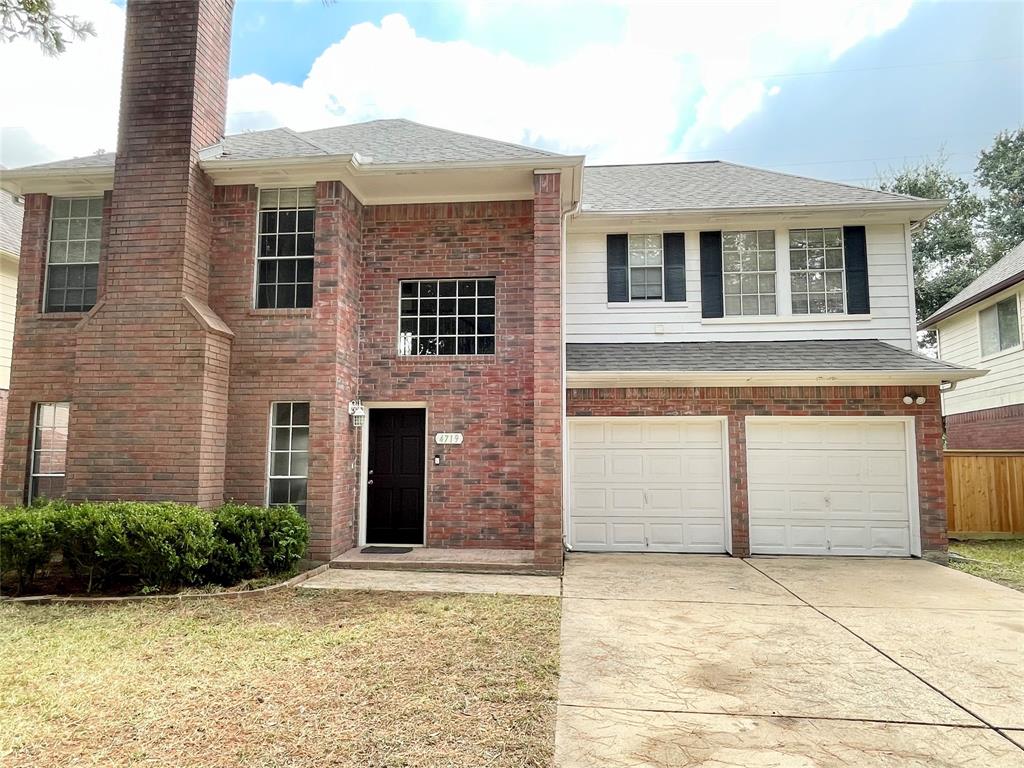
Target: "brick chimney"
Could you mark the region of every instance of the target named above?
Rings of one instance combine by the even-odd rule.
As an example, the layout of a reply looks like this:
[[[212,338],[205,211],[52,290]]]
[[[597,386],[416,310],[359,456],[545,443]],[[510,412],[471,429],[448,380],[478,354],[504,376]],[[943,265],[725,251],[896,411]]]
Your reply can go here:
[[[117,155],[104,269],[104,295],[76,332],[75,373],[67,486],[69,498],[177,500],[211,506],[222,500],[231,331],[208,306],[212,185],[198,165],[199,150],[218,141],[224,132],[231,21],[233,0],[128,0]]]

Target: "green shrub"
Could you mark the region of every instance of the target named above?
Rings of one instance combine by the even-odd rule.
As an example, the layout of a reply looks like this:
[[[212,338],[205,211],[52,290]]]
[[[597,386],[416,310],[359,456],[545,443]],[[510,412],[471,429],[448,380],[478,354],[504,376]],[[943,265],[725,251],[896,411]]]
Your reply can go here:
[[[289,570],[303,555],[308,544],[309,532],[308,524],[292,506],[264,508],[230,502],[213,511],[213,518],[217,529],[216,544],[206,571],[208,581],[223,584],[233,584],[242,580]]]
[[[68,571],[83,582],[87,591],[119,584],[141,587],[145,591],[208,583],[230,585],[246,579],[285,571],[293,567],[306,550],[310,533],[306,521],[291,507],[263,508],[231,503],[209,512],[194,506],[173,503],[48,501],[28,508],[0,509],[0,570],[16,573],[22,590],[31,582],[38,568],[48,562],[55,552],[60,551]]]
[[[18,508],[0,508],[0,573],[14,572],[17,576],[19,591],[24,590],[34,578],[38,569],[48,563],[56,548],[57,536],[52,516],[46,507],[33,507],[28,509]]]

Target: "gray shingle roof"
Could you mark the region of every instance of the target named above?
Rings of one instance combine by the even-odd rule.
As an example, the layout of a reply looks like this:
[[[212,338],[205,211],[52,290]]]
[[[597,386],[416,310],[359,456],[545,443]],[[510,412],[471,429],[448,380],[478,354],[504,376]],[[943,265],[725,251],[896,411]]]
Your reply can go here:
[[[929,202],[924,199],[791,175],[719,161],[707,161],[640,165],[587,166],[584,170],[582,211],[589,212],[695,210],[843,204]]]
[[[203,152],[203,159],[261,159],[358,153],[364,161],[379,164],[451,162],[559,158],[560,154],[424,125],[404,119],[386,119],[320,129],[298,133],[286,128],[227,137],[218,145]]]
[[[20,255],[23,216],[24,212],[23,205],[15,201],[11,194],[0,190],[0,252],[16,256]]]
[[[923,329],[1012,286],[1016,283],[1024,281],[1024,241],[1022,241],[938,310],[920,324],[919,328]]]
[[[51,169],[56,170],[65,169],[69,170],[113,168],[115,160],[115,152],[106,152],[108,153],[97,154],[29,166],[25,166],[12,170],[40,170]]]
[[[970,370],[910,352],[876,340],[809,340],[805,341],[745,341],[634,343],[567,343],[567,370],[582,372],[662,371],[708,372],[791,371],[881,371],[939,373]]]

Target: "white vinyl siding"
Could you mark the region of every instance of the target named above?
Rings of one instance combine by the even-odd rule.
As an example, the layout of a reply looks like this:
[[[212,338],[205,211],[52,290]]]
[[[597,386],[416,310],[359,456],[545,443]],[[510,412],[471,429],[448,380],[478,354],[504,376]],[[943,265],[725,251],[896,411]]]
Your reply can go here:
[[[978,368],[989,371],[986,375],[958,383],[954,391],[942,395],[944,414],[954,414],[1024,403],[1024,350],[1019,346],[986,356],[982,356],[980,312],[1011,296],[1017,295],[1018,324],[1024,323],[1024,288],[1018,285],[977,306],[968,308],[939,324],[939,353],[942,360],[962,366]]]
[[[18,264],[16,260],[0,256],[0,389],[8,389],[10,385],[10,378],[17,286]]]
[[[871,316],[848,319],[844,316],[794,317],[789,321],[784,314],[790,311],[789,278],[778,273],[777,317],[766,318],[727,318],[713,322],[701,321],[699,231],[742,229],[706,221],[683,225],[668,218],[660,227],[662,231],[685,231],[687,302],[677,303],[650,301],[609,306],[607,299],[607,271],[606,234],[624,229],[620,223],[610,224],[603,232],[590,222],[584,227],[570,225],[567,237],[565,305],[567,342],[624,342],[827,339],[878,339],[904,349],[917,348],[912,332],[913,298],[910,284],[905,224],[866,224]],[[792,225],[783,223],[768,227],[760,223],[747,229],[775,229],[777,253],[788,254],[788,232]],[[849,221],[829,220],[821,226],[840,226],[845,223],[858,223],[855,216]]]

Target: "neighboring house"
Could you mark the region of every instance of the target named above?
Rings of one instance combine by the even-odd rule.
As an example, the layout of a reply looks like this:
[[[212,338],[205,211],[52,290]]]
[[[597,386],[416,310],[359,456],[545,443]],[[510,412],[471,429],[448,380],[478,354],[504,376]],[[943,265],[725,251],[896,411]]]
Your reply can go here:
[[[20,247],[23,212],[21,200],[0,189],[0,474],[2,470],[3,443],[10,379]],[[0,166],[0,175],[4,170]]]
[[[584,160],[392,119],[305,132],[278,129],[223,138],[231,4],[223,0],[128,2],[118,153],[5,172],[2,185],[27,199],[3,495],[6,504],[36,497],[177,499],[210,506],[224,499],[298,505],[312,525],[311,555],[326,559],[362,543],[522,550],[540,570],[558,570],[564,546],[587,550],[904,555],[941,553],[946,546],[939,385],[978,374],[915,354],[910,231],[943,203],[719,163],[583,168]],[[169,25],[183,32],[172,41],[160,32]]]
[[[1022,344],[1022,326],[1024,322],[1024,241],[1014,248],[920,325],[921,330],[933,329],[937,330],[939,355],[947,360],[965,366],[989,370],[985,377],[961,383],[942,395],[947,445],[951,449],[1006,450],[1024,450],[1024,348]]]

